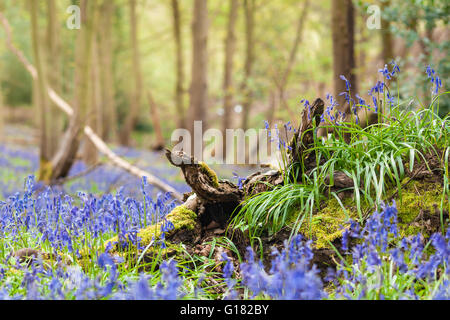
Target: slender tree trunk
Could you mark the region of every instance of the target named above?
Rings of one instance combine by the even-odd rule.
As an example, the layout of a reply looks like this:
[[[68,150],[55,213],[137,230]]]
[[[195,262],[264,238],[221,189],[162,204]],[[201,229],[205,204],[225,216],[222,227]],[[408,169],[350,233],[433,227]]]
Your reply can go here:
[[[381,25],[382,31],[381,29],[382,43],[382,55],[384,63],[388,63],[394,58],[393,49],[392,34],[390,30],[390,21],[387,20],[383,18],[381,21]],[[381,7],[383,13],[386,8],[390,6],[390,0],[387,0],[382,2]]]
[[[361,14],[360,14],[358,19],[359,23],[357,23],[358,27],[359,35],[359,41],[358,50],[359,48],[358,56],[358,60],[357,64],[360,68],[359,71],[358,76],[364,79],[367,72],[366,61],[367,53],[365,47],[364,47],[368,40],[367,29],[365,22],[365,16]]]
[[[134,90],[131,101],[130,108],[129,112],[126,119],[121,133],[120,142],[125,145],[130,145],[130,140],[131,134],[136,124],[139,112],[142,90],[142,78],[140,68],[141,68],[140,59],[138,37],[138,19],[136,11],[136,0],[129,0],[130,14],[130,27],[131,33],[130,35],[132,44],[133,60],[133,70]]]
[[[194,139],[197,144],[203,144],[202,140],[195,139],[194,134],[194,121],[201,121],[204,129],[206,125],[207,102],[208,98],[207,93],[208,88],[207,81],[207,47],[208,23],[207,0],[194,0],[194,9],[192,29],[193,41],[192,72],[192,77],[190,89],[190,98],[189,113],[190,117],[188,127],[191,133],[191,150],[195,156],[199,159],[201,159],[201,154],[195,154],[194,150]],[[198,146],[195,150],[201,150]]]
[[[357,87],[355,71],[354,46],[354,8],[351,0],[332,0],[332,25],[333,59],[333,67],[334,95],[339,104],[339,109],[344,112],[346,108],[344,97],[338,94],[346,90],[345,82],[340,79],[340,75],[344,75],[351,83],[351,92],[357,92]]]
[[[57,19],[57,5],[55,0],[47,0],[47,33],[46,37],[47,43],[47,66],[51,66],[51,68],[47,68],[47,77],[49,86],[58,92],[61,92],[61,75],[62,66],[60,58],[60,52],[59,29]],[[50,114],[49,117],[49,135],[48,139],[49,149],[49,153],[52,157],[56,154],[61,134],[63,133],[63,122],[64,120],[63,115],[54,103],[50,102],[49,107]]]
[[[248,83],[252,77],[252,73],[254,58],[254,30],[255,0],[244,0],[245,23],[246,39],[246,43],[245,72],[244,79],[241,86],[241,92],[243,92],[244,97],[243,101],[243,105],[242,122],[241,126],[244,131],[249,127],[249,118],[252,102],[252,90]]]
[[[102,118],[103,110],[102,112],[101,92],[98,63],[99,65],[98,48],[97,41],[93,41],[91,52],[92,58],[91,56],[92,62],[90,68],[89,100],[87,115],[87,124],[99,135],[102,131],[102,124],[103,120]],[[93,165],[98,162],[98,151],[93,142],[86,138],[85,139],[83,154],[83,158],[86,164]],[[94,30],[94,40],[96,37],[96,30]]]
[[[226,129],[231,128],[231,115],[232,111],[233,95],[234,91],[232,78],[233,70],[233,58],[235,50],[236,39],[235,34],[235,27],[237,18],[238,8],[238,0],[230,0],[228,24],[227,31],[227,35],[225,41],[225,52],[224,75],[223,89],[224,95],[224,113],[222,125],[222,129],[224,140],[223,149],[225,152],[227,143],[226,136]],[[226,156],[225,153],[222,155]]]
[[[101,7],[99,35],[99,58],[100,68],[101,90],[101,99],[103,107],[103,125],[101,135],[104,140],[115,140],[117,133],[117,114],[114,96],[114,89],[112,63],[112,38],[111,33],[112,27],[112,18],[115,4],[113,0],[104,0]]]
[[[175,43],[176,53],[176,81],[175,94],[176,106],[178,121],[178,128],[186,128],[186,123],[184,105],[184,67],[183,50],[181,34],[181,28],[180,13],[179,4],[178,0],[172,0],[172,8],[174,32]]]
[[[150,114],[152,121],[153,126],[155,133],[156,139],[155,143],[152,147],[153,150],[159,151],[164,149],[165,144],[164,137],[162,131],[158,108],[157,104],[156,104],[150,91],[148,91],[147,96],[148,94],[148,98],[150,109]]]
[[[74,114],[70,122],[69,127],[65,132],[61,146],[53,159],[53,168],[48,180],[51,181],[62,177],[66,177],[75,159],[83,134],[83,129],[87,121],[89,106],[91,103],[89,92],[90,69],[92,56],[92,46],[95,27],[96,17],[98,13],[96,0],[83,0],[80,2],[81,8],[81,24],[83,26],[79,32],[77,42],[77,48],[75,84],[75,99]]]
[[[40,41],[38,33],[39,28],[38,23],[38,15],[39,7],[38,0],[30,0],[31,19],[32,37],[33,54],[38,77],[38,80],[34,82],[37,86],[39,100],[38,98],[38,108],[40,123],[40,141],[39,146],[40,152],[40,156],[39,179],[42,180],[46,175],[50,163],[51,157],[49,142],[50,133],[49,132],[49,104],[47,90],[46,74],[44,68],[45,63],[41,55]]]
[[[34,114],[38,115],[33,119],[33,124],[36,128],[40,128],[40,122],[41,120],[39,114],[40,116],[40,105],[38,85],[37,79],[33,79],[32,82],[32,93],[31,100]]]

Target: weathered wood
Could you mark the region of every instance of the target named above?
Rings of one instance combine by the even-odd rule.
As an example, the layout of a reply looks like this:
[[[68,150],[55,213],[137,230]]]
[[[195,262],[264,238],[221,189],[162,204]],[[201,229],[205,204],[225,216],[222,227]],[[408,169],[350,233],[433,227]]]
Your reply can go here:
[[[319,98],[317,98],[310,107],[305,107],[302,112],[301,117],[301,122],[298,129],[290,143],[289,161],[292,163],[300,162],[305,167],[305,171],[311,168],[311,166],[315,165],[313,159],[307,159],[309,150],[314,144],[314,135],[313,128],[314,120],[317,126],[320,122],[320,118],[324,111],[324,102]]]
[[[182,170],[186,182],[203,202],[212,203],[220,202],[241,201],[243,194],[236,185],[227,181],[219,181],[216,174],[204,163],[193,158],[181,151],[173,152],[166,148],[166,156],[170,163]]]
[[[272,170],[264,173],[257,172],[249,176],[244,180],[243,185],[243,189],[246,195],[250,196],[255,195],[262,192],[269,191],[274,186],[279,185],[283,183],[283,177],[281,171]]]
[[[324,183],[334,188],[342,189],[346,188],[350,188],[354,186],[354,183],[353,179],[344,173],[340,171],[334,171],[333,174],[333,180],[332,182],[329,175],[327,175],[324,179]]]
[[[263,192],[268,191],[275,186],[283,184],[283,172],[274,170],[263,173],[257,172],[247,177],[243,182],[241,188],[228,181],[223,181],[219,180],[216,174],[207,165],[182,151],[172,151],[166,148],[166,156],[170,163],[182,170],[186,183],[191,187],[193,192],[198,196],[198,207],[194,211],[198,213],[202,226],[206,226],[213,222],[218,222],[220,225],[227,221],[239,206],[246,196],[251,196]],[[290,144],[292,151],[289,158],[291,163],[298,162],[302,159],[304,164],[306,159],[308,164],[307,169],[315,165],[315,160],[308,158],[308,152],[314,143],[314,135],[313,130],[314,118],[316,124],[319,123],[321,115],[324,111],[324,102],[319,98],[314,102],[310,108],[302,111],[301,118],[301,123]]]

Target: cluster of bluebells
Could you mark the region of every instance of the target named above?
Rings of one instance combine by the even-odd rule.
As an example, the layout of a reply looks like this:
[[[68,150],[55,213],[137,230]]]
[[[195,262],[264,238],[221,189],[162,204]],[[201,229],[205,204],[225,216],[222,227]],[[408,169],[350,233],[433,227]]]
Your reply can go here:
[[[270,129],[270,125],[268,121],[266,119],[264,122],[265,128],[268,132],[268,136],[270,137],[270,142],[275,142],[278,150],[283,150],[285,151],[292,150],[292,148],[287,141],[288,139],[287,135],[291,132],[296,134],[296,129],[292,127],[291,122],[289,121],[283,125],[284,129],[284,137],[283,137],[277,124],[274,125],[274,129]]]
[[[233,278],[234,267],[232,262],[229,258],[225,252],[223,252],[222,255],[222,259],[225,263],[225,265],[223,269],[223,276],[228,289],[228,291],[225,295],[225,299],[230,299],[230,300],[239,298],[236,290],[234,290],[236,284],[236,280],[234,279]]]
[[[289,243],[285,241],[283,251],[273,249],[271,268],[267,269],[260,260],[255,259],[255,255],[252,249],[248,248],[245,262],[240,265],[241,283],[234,278],[234,265],[226,254],[222,254],[222,259],[225,263],[223,270],[223,277],[228,288],[224,298],[235,299],[239,297],[238,288],[247,289],[251,294],[251,298],[292,299],[324,299],[336,297],[347,299],[358,299],[373,298],[373,292],[377,293],[376,298],[392,298],[389,294],[389,288],[396,292],[396,298],[409,299],[423,298],[425,294],[416,292],[415,284],[420,278],[430,285],[424,298],[450,299],[449,281],[450,245],[450,227],[444,236],[437,232],[430,237],[430,243],[433,248],[431,254],[427,251],[421,235],[400,239],[397,223],[397,211],[395,203],[391,206],[384,205],[381,211],[374,212],[362,228],[357,221],[350,221],[349,228],[344,231],[341,248],[350,259],[341,262],[335,272],[331,272],[326,280],[335,284],[335,294],[329,296],[324,289],[324,284],[312,262],[313,252],[311,248],[312,240],[305,241],[300,234]],[[160,265],[161,278],[151,279],[150,275],[140,274],[138,279],[125,278],[121,279],[117,265],[124,261],[106,252],[97,257],[97,265],[103,273],[92,279],[77,266],[61,267],[50,269],[43,266],[42,261],[37,260],[29,267],[17,264],[15,268],[23,270],[23,274],[21,287],[25,288],[25,294],[19,293],[14,296],[10,296],[11,283],[8,279],[9,255],[4,263],[0,263],[0,299],[178,299],[183,298],[182,288],[184,279],[180,276],[175,262],[171,260],[164,262]],[[350,252],[349,241],[353,244]],[[401,281],[409,284],[405,286]]]
[[[137,279],[128,279],[124,282],[119,279],[119,272],[117,264],[122,262],[117,257],[113,257],[106,253],[102,253],[97,260],[97,267],[102,268],[102,273],[94,278],[89,277],[79,266],[60,267],[53,269],[45,268],[42,261],[36,260],[29,268],[18,264],[14,267],[23,272],[21,287],[25,289],[25,294],[20,293],[10,296],[11,284],[6,280],[0,288],[0,300],[18,299],[35,300],[67,300],[71,299],[82,300],[106,299],[117,300],[170,300],[181,299],[183,295],[181,288],[183,281],[180,277],[175,262],[171,260],[163,262],[160,267],[161,277],[159,281],[152,281],[150,276],[141,273]],[[4,280],[2,274],[0,280]]]
[[[112,299],[127,300],[174,300],[183,298],[184,295],[180,289],[183,284],[183,279],[178,276],[178,269],[175,261],[171,260],[169,262],[165,261],[160,265],[161,279],[156,286],[149,286],[149,276],[142,273],[137,281],[131,281],[126,288],[122,287],[119,291],[112,296]]]
[[[400,69],[398,65],[395,61],[391,61],[389,64],[391,68],[386,64],[383,69],[378,70],[383,75],[384,81],[377,81],[375,85],[367,92],[373,103],[372,106],[368,103],[357,93],[353,97],[351,91],[351,83],[344,75],[340,75],[340,79],[345,82],[345,91],[339,93],[339,96],[343,96],[345,101],[347,102],[350,107],[350,111],[357,125],[359,123],[358,114],[358,110],[365,108],[378,114],[379,106],[378,98],[380,94],[386,93],[387,102],[391,107],[394,106],[394,98],[388,91],[386,81],[394,78],[396,74],[400,72]],[[319,121],[324,123],[326,118],[333,124],[338,125],[346,118],[346,114],[335,107],[339,105],[333,96],[329,93],[325,96],[329,103],[326,108]],[[308,119],[311,120],[310,112],[311,106],[308,100],[302,98],[301,102],[308,111]]]
[[[26,178],[29,172],[37,171],[39,167],[39,159],[37,149],[23,147],[19,149],[8,147],[4,145],[0,145],[0,199],[4,199],[14,194],[17,190],[21,190],[23,187],[23,178]]]
[[[273,248],[272,257],[272,264],[270,269],[267,273],[261,260],[256,261],[253,250],[249,247],[247,249],[246,261],[240,265],[242,280],[242,285],[252,293],[252,298],[259,296],[275,299],[292,300],[315,300],[325,298],[326,294],[323,289],[323,283],[319,276],[315,264],[311,267],[313,255],[311,247],[311,241],[305,242],[300,234],[289,243],[285,242],[285,248],[280,252]],[[224,269],[224,277],[228,285],[230,294],[234,297],[233,288],[234,284],[230,279],[232,269],[232,265],[225,255],[224,259],[227,263]]]
[[[438,76],[433,68],[430,67],[432,66],[427,66],[426,71],[427,75],[430,80],[430,82],[434,87],[433,92],[436,96],[437,95],[439,90],[442,86],[442,82],[439,76]]]
[[[58,185],[54,185],[53,189],[62,193],[75,194],[80,190],[92,190],[99,193],[108,193],[120,186],[122,187],[122,193],[128,197],[138,197],[141,195],[139,186],[140,184],[139,178],[122,170],[122,169],[106,164],[99,165],[94,168],[87,166],[83,161],[76,161],[71,168],[68,177],[80,177],[69,181],[70,183]],[[39,154],[37,149],[24,147],[18,148],[4,145],[0,145],[0,198],[5,199],[15,194],[17,190],[21,190],[23,186],[23,182],[30,172],[37,172],[39,168]],[[138,158],[147,160],[142,164],[142,168],[159,177],[163,181],[173,187],[180,193],[191,191],[184,183],[171,181],[178,169],[174,167],[168,167],[164,161],[158,161],[162,157],[158,154],[153,152],[138,151],[130,148],[119,148],[115,150],[120,156],[131,158]],[[147,189],[152,197],[156,197],[159,190],[149,185]],[[35,190],[42,190],[46,187],[38,182],[35,186]],[[155,165],[161,162],[161,166]]]
[[[350,220],[350,226],[344,231],[342,241],[342,248],[351,259],[351,265],[342,260],[336,274],[330,273],[330,279],[334,279],[337,289],[337,295],[347,299],[365,298],[374,292],[385,292],[379,294],[377,298],[383,298],[383,294],[388,294],[391,288],[403,299],[416,299],[420,298],[414,290],[414,281],[410,281],[410,285],[398,292],[405,278],[426,280],[430,285],[438,283],[441,274],[443,283],[447,283],[450,272],[448,266],[450,262],[450,227],[444,237],[441,233],[434,233],[430,238],[434,253],[428,256],[425,251],[424,238],[420,233],[410,238],[400,238],[397,223],[397,211],[395,201],[392,206],[384,205],[381,212],[375,212],[362,227],[355,221]],[[390,276],[384,272],[386,264],[392,264],[397,276],[389,280],[389,287],[384,280]],[[449,291],[440,286],[439,294],[430,297],[438,299],[450,298]],[[349,253],[349,242],[352,238],[356,243]]]
[[[20,239],[23,233],[29,234],[34,241],[30,246],[37,246],[47,243],[56,251],[64,250],[77,254],[79,246],[88,247],[98,245],[105,236],[117,235],[120,241],[126,246],[129,242],[138,245],[137,233],[140,229],[157,221],[161,221],[176,205],[170,194],[159,194],[154,201],[146,193],[147,185],[144,179],[142,186],[143,201],[124,196],[121,188],[115,195],[106,194],[99,197],[81,192],[78,193],[78,198],[73,198],[48,188],[34,196],[34,176],[29,176],[26,182],[25,192],[16,194],[0,204],[0,236],[9,239],[14,243]],[[170,229],[170,225],[162,225]]]
[[[379,71],[383,76],[384,81],[377,81],[375,85],[369,90],[368,95],[372,98],[373,104],[373,110],[377,114],[379,109],[378,98],[379,94],[383,94],[386,90],[387,97],[389,105],[392,107],[394,104],[393,98],[388,91],[388,87],[386,83],[387,80],[392,80],[395,76],[395,74],[401,72],[399,67],[393,59],[389,64],[391,67],[391,71],[386,63],[384,68],[379,70]],[[366,106],[370,109],[369,105]]]
[[[325,122],[325,116],[328,116],[328,119],[338,125],[339,124],[339,120],[345,117],[345,113],[342,112],[336,108],[336,110],[333,114],[333,109],[339,105],[332,95],[328,93],[325,98],[329,101],[329,104],[326,108],[324,113],[321,115],[320,122]]]

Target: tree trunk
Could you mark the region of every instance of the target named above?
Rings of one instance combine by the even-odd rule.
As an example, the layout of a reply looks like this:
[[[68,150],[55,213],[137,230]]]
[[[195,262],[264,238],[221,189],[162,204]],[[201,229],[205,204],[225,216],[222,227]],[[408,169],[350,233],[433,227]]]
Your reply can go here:
[[[44,69],[44,65],[45,63],[41,55],[40,41],[38,33],[39,28],[38,23],[38,14],[39,8],[37,0],[30,0],[32,38],[33,54],[35,62],[38,79],[33,83],[37,86],[38,102],[38,106],[37,110],[39,114],[38,116],[40,120],[40,141],[39,145],[40,155],[39,180],[44,180],[50,163],[51,157],[49,142],[50,133],[49,132],[49,104],[47,92],[47,88],[46,75]]]
[[[191,149],[194,155],[198,158],[202,157],[201,153],[196,154],[194,150],[200,150],[203,148],[194,148],[194,141],[198,144],[203,144],[202,139],[195,139],[194,134],[194,121],[201,121],[204,129],[206,126],[206,117],[208,101],[207,91],[208,87],[207,82],[207,45],[208,23],[207,0],[194,0],[194,9],[192,29],[193,41],[192,72],[192,77],[190,89],[190,98],[189,113],[190,117],[189,122],[187,125],[191,134]]]
[[[179,4],[178,0],[172,0],[172,7],[173,19],[176,56],[176,78],[175,97],[177,114],[178,120],[177,120],[179,128],[186,128],[186,123],[184,105],[184,67],[183,50],[181,34],[181,28],[180,13]]]
[[[156,104],[150,91],[148,91],[148,98],[150,109],[150,113],[154,130],[156,138],[156,142],[155,143],[152,147],[153,150],[159,151],[164,149],[165,144],[164,137],[162,132],[159,114],[157,105]]]
[[[98,64],[99,66],[98,46],[97,41],[93,41],[91,50],[92,60],[90,67],[89,101],[87,115],[87,124],[99,135],[103,132],[102,127],[103,120],[102,118],[103,110],[102,112],[101,91]],[[94,144],[90,140],[86,138],[85,141],[83,153],[83,159],[85,163],[91,166],[98,162],[98,152]],[[96,37],[96,30],[94,30],[94,40]]]
[[[130,36],[132,45],[133,67],[134,93],[133,91],[130,107],[130,109],[125,121],[124,125],[121,131],[120,142],[124,145],[130,145],[130,140],[131,134],[136,124],[139,113],[141,99],[142,89],[142,82],[140,58],[139,50],[138,35],[138,17],[136,11],[136,0],[129,0],[130,14]]]
[[[57,5],[55,0],[47,0],[47,33],[46,37],[47,43],[47,65],[52,67],[47,69],[47,77],[49,86],[60,93],[62,88],[61,83],[62,72],[61,74],[62,66],[60,56],[60,49],[59,30],[57,16]],[[49,147],[49,153],[52,157],[56,154],[59,144],[59,138],[63,132],[63,123],[64,119],[62,114],[59,109],[54,103],[50,102],[49,107],[50,112],[49,119],[49,137],[48,141]]]
[[[114,94],[114,89],[112,63],[112,39],[111,35],[112,23],[112,18],[115,4],[113,0],[104,0],[102,4],[101,9],[99,35],[99,58],[100,68],[101,90],[101,99],[103,107],[103,112],[102,117],[103,121],[103,125],[101,133],[101,137],[106,141],[110,140],[114,141],[116,139],[117,131],[117,115]]]
[[[390,21],[385,19],[386,18],[382,18],[381,22],[381,26],[382,30],[381,29],[382,43],[382,54],[383,60],[385,64],[389,63],[394,57],[393,51],[392,34],[390,30]],[[390,6],[390,0],[386,0],[388,1],[383,1],[381,5],[381,8],[382,14],[386,8]]]
[[[359,48],[357,65],[360,67],[358,75],[362,79],[364,79],[367,72],[366,60],[367,54],[366,49],[364,46],[367,44],[368,40],[368,33],[366,24],[365,19],[365,15],[359,13],[358,17],[357,22],[359,37],[358,50]]]
[[[254,59],[254,30],[255,0],[244,0],[245,23],[246,47],[245,68],[245,72],[244,79],[241,86],[241,91],[244,95],[243,104],[242,122],[241,126],[244,131],[248,130],[249,124],[249,117],[251,109],[252,101],[252,89],[249,85],[249,82],[252,76],[252,71]]]
[[[88,115],[89,105],[91,101],[89,94],[90,72],[92,53],[92,45],[95,26],[97,19],[96,15],[98,12],[96,8],[97,4],[96,0],[81,0],[81,22],[83,26],[79,32],[77,42],[76,72],[75,97],[75,109],[68,128],[65,132],[61,146],[52,161],[52,170],[48,177],[48,181],[53,181],[59,178],[67,176],[76,156],[83,134],[82,130],[86,123]]]
[[[333,63],[334,98],[338,101],[340,111],[348,113],[345,109],[348,108],[345,104],[344,96],[339,96],[339,93],[346,91],[345,82],[340,79],[340,75],[344,75],[351,83],[351,93],[357,93],[357,87],[355,71],[354,46],[354,8],[351,0],[332,0],[332,23]]]
[[[233,70],[233,55],[234,57],[236,39],[235,34],[235,26],[237,18],[238,8],[238,0],[230,0],[229,14],[226,40],[225,41],[225,53],[224,76],[223,88],[224,96],[224,112],[222,126],[222,131],[224,139],[223,150],[223,156],[226,157],[225,150],[227,150],[226,129],[231,129],[231,115],[232,111],[233,95],[234,91],[232,78]]]

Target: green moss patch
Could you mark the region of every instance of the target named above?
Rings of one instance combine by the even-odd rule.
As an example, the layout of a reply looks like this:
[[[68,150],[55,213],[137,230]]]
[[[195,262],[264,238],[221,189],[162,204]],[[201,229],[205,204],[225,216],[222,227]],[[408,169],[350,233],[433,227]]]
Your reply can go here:
[[[329,243],[342,236],[346,222],[349,218],[354,219],[358,219],[358,213],[355,207],[350,205],[351,201],[347,201],[343,204],[346,210],[344,210],[335,198],[328,199],[324,207],[311,217],[307,216],[304,220],[299,232],[314,241],[314,245],[316,249],[326,248],[330,247]]]
[[[215,172],[211,169],[209,167],[207,164],[201,161],[199,161],[198,164],[200,165],[201,169],[202,172],[208,176],[212,183],[215,188],[218,188],[219,186],[219,181],[217,176]]]
[[[398,223],[400,235],[402,237],[414,235],[420,232],[426,237],[440,230],[440,211],[442,198],[444,190],[440,183],[434,183],[419,181],[412,181],[402,188],[401,196],[395,198],[398,211]],[[330,248],[329,243],[341,237],[348,218],[355,219],[359,217],[353,198],[348,198],[343,201],[344,210],[335,198],[329,198],[323,205],[321,209],[311,216],[306,216],[299,230],[300,233],[313,240],[315,248]],[[444,196],[443,210],[448,217],[449,205],[448,196]],[[375,210],[373,208],[363,207],[362,212],[370,212]],[[448,223],[445,218],[444,216],[444,223]]]
[[[183,205],[180,205],[175,208],[166,216],[164,220],[156,224],[152,225],[140,230],[137,235],[141,241],[141,246],[145,246],[149,245],[152,240],[156,241],[161,239],[161,228],[163,224],[169,221],[173,224],[174,228],[165,236],[169,237],[171,233],[181,230],[194,230],[196,223],[197,214]],[[110,242],[112,245],[112,250],[113,252],[117,250],[118,237],[116,236],[106,241],[104,245],[106,247]]]

